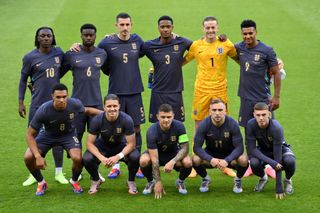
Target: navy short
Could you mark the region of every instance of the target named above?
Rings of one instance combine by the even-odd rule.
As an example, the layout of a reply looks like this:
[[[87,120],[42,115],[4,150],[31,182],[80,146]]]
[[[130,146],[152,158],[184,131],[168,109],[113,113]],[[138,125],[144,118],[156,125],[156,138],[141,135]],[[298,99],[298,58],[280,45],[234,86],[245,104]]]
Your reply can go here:
[[[142,100],[141,93],[137,94],[129,95],[118,95],[118,96],[120,100],[120,111],[122,111],[130,115],[133,120],[135,126],[145,123],[145,113]]]
[[[175,115],[174,119],[184,122],[185,120],[185,112],[184,107],[182,94],[181,92],[177,93],[171,93],[167,94],[163,93],[156,93],[152,92],[150,101],[149,118],[149,122],[155,123],[158,121],[156,116],[158,112],[158,110],[161,104],[170,104],[172,107]]]
[[[158,153],[159,159],[159,166],[165,166],[166,164],[167,163],[177,155],[178,151],[177,152],[167,153]],[[174,169],[177,171],[179,171],[179,166],[178,168],[175,164]],[[143,152],[146,153],[148,153],[148,151]]]
[[[266,101],[256,101],[250,100],[243,98],[241,98],[240,101],[240,108],[239,113],[238,122],[240,126],[245,127],[247,126],[247,122],[254,117],[253,114],[254,109],[254,105],[259,102],[264,102],[267,104],[269,104],[269,102],[265,100]],[[273,112],[272,115],[274,118]]]
[[[90,125],[90,124],[93,118],[93,116],[86,115],[85,113],[80,113],[75,119],[75,125],[77,132],[78,135],[83,135],[83,134],[86,130],[86,126],[88,130]],[[89,106],[98,109],[103,110],[103,106],[102,105],[100,106]]]
[[[65,150],[69,151],[71,149],[76,148],[81,150],[82,148],[82,146],[77,137],[76,133],[74,132],[64,135],[60,137],[54,137],[46,135],[45,135],[44,131],[40,131],[36,139],[37,146],[40,151],[42,156],[45,157],[46,153],[52,148],[56,146],[62,146]]]

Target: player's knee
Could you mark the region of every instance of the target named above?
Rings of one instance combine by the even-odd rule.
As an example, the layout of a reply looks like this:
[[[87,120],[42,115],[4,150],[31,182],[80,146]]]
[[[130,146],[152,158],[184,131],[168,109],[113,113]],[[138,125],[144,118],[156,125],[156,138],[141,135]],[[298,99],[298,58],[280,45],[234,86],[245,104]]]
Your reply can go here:
[[[26,153],[25,151],[24,160],[25,164],[27,165],[31,163],[32,163],[32,162],[34,159],[34,157],[31,151],[29,150],[31,149],[27,149]]]
[[[247,156],[243,154],[244,155],[242,155],[237,159],[238,163],[241,167],[247,167],[248,165],[248,160]]]
[[[83,159],[83,163],[86,165],[91,163],[89,162],[93,162],[94,161],[94,157],[89,151],[85,151],[85,152],[82,158]]]
[[[288,169],[295,168],[295,163],[296,165],[295,158],[293,156],[289,155],[290,156],[285,156],[283,159],[283,164],[285,168],[290,168]]]
[[[261,164],[259,159],[252,157],[250,160],[250,165],[253,170],[258,169],[259,168]]]
[[[186,157],[182,160],[182,162],[184,167],[187,168],[191,168],[192,166],[192,161],[190,157],[188,156]]]
[[[141,154],[139,165],[140,163],[140,167],[144,167],[148,166],[151,162],[151,160],[148,154],[146,153],[142,155]]]
[[[135,150],[128,154],[128,157],[130,161],[135,162],[139,162],[140,154],[138,150],[136,148]]]
[[[195,155],[193,155],[192,158],[192,164],[195,166],[199,166],[201,162],[201,160],[199,156]]]

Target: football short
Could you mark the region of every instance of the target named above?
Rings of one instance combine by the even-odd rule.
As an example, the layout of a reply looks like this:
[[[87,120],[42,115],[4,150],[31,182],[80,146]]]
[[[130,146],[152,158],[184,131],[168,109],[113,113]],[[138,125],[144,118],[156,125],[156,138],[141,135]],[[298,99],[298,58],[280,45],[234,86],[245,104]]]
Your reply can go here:
[[[159,166],[164,166],[172,159],[177,155],[178,151],[177,152],[163,153],[158,153],[159,159]],[[175,164],[174,169],[177,171],[179,171],[179,166],[178,168]],[[148,153],[148,151],[143,152],[146,153]]]
[[[209,109],[211,100],[218,98],[222,100],[226,105],[227,114],[229,113],[228,110],[228,97],[226,93],[225,96],[220,96],[205,94],[207,95],[200,95],[196,94],[198,95],[194,95],[192,107],[192,119],[198,121],[200,121],[206,118],[209,114]]]
[[[118,96],[120,100],[120,111],[122,111],[129,115],[133,120],[135,126],[145,123],[145,113],[142,100],[141,93],[137,94],[127,95],[118,95]]]
[[[37,146],[40,151],[42,156],[45,157],[46,153],[52,148],[56,146],[61,146],[66,150],[68,151],[73,148],[82,149],[82,146],[77,137],[76,133],[74,132],[64,135],[60,137],[52,137],[45,135],[44,131],[40,131],[38,135],[35,140],[36,140]]]
[[[76,116],[75,119],[75,126],[77,131],[77,135],[82,137],[83,134],[86,130],[86,126],[88,130],[90,125],[90,124],[94,116],[90,116],[85,114],[86,113],[81,113]],[[95,108],[102,110],[103,110],[102,104],[101,106],[89,106]],[[77,138],[81,141],[82,138]]]
[[[269,103],[267,100],[261,101],[256,101],[250,100],[243,98],[241,98],[240,101],[240,108],[239,113],[238,122],[240,126],[245,127],[247,126],[247,122],[254,117],[253,114],[254,109],[254,105],[259,102],[264,102],[269,105]],[[274,114],[272,111],[272,116],[274,119]]]
[[[154,123],[158,121],[156,116],[158,112],[158,110],[161,104],[169,104],[172,106],[174,114],[174,119],[178,120],[182,122],[185,120],[185,113],[182,94],[181,92],[177,93],[171,93],[167,94],[163,93],[156,93],[152,92],[151,95],[150,103],[149,116],[149,122],[150,122]]]

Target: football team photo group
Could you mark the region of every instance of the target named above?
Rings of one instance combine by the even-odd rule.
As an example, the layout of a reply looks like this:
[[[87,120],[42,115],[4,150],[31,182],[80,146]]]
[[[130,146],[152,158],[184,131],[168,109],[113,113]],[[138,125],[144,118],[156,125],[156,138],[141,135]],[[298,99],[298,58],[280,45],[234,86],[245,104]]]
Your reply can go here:
[[[285,140],[282,127],[278,121],[274,119],[274,111],[280,107],[281,80],[287,75],[283,68],[283,61],[277,57],[272,47],[257,39],[257,25],[254,20],[246,19],[239,24],[243,41],[233,45],[226,34],[219,34],[219,20],[213,16],[205,16],[202,21],[203,37],[196,41],[192,41],[174,32],[174,19],[167,15],[160,16],[157,22],[159,37],[144,42],[139,35],[131,32],[132,26],[132,18],[128,13],[122,12],[115,17],[115,25],[117,32],[108,34],[95,47],[97,28],[93,23],[84,23],[79,29],[82,42],[71,44],[69,50],[64,53],[57,45],[54,30],[48,26],[40,27],[35,31],[34,49],[24,56],[19,85],[19,116],[28,119],[28,128],[26,132],[27,149],[24,156],[24,162],[31,175],[22,185],[27,186],[37,183],[36,196],[43,196],[48,188],[48,184],[40,171],[47,167],[45,157],[51,148],[56,168],[55,180],[62,184],[70,184],[75,194],[82,194],[85,188],[90,195],[97,193],[106,179],[99,172],[99,165],[112,169],[107,178],[116,178],[120,173],[120,161],[124,162],[128,170],[127,186],[129,194],[138,194],[139,187],[144,195],[153,193],[156,199],[162,198],[166,192],[160,174],[177,171],[176,187],[180,194],[189,194],[184,180],[197,176],[201,177],[199,192],[204,193],[209,192],[212,180],[206,169],[216,168],[234,178],[232,191],[237,194],[243,192],[242,184],[244,176],[254,175],[258,177],[258,183],[251,188],[260,193],[268,182],[268,175],[275,180],[275,198],[282,199],[294,192],[292,177],[296,168],[295,155]],[[194,135],[186,132],[184,122],[187,117],[183,100],[184,85],[182,68],[194,58],[197,68],[192,105],[192,118],[194,122]],[[237,120],[228,115],[227,68],[228,57],[239,65],[240,75],[238,90],[240,102],[239,116]],[[141,57],[147,57],[151,62],[148,85],[151,90],[148,118],[151,124],[144,135],[140,128],[146,121],[142,95],[144,90],[139,64]],[[62,172],[64,149],[72,162],[72,176],[68,181]],[[108,93],[104,96],[100,88],[100,75],[108,75],[109,82]],[[72,87],[71,92],[64,83],[59,83],[68,71],[72,72]],[[84,172],[89,172],[91,185],[82,187],[80,181]],[[31,93],[30,107],[25,106],[25,95],[28,89]],[[145,178],[146,186],[137,186],[135,178]]]

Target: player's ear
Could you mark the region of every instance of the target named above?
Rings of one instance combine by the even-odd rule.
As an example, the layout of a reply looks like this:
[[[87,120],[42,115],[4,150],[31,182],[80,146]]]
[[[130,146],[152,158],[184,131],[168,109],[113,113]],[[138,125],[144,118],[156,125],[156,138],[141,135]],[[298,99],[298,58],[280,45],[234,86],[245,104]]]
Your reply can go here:
[[[269,117],[268,115],[269,119],[272,119],[272,114],[269,110]]]

